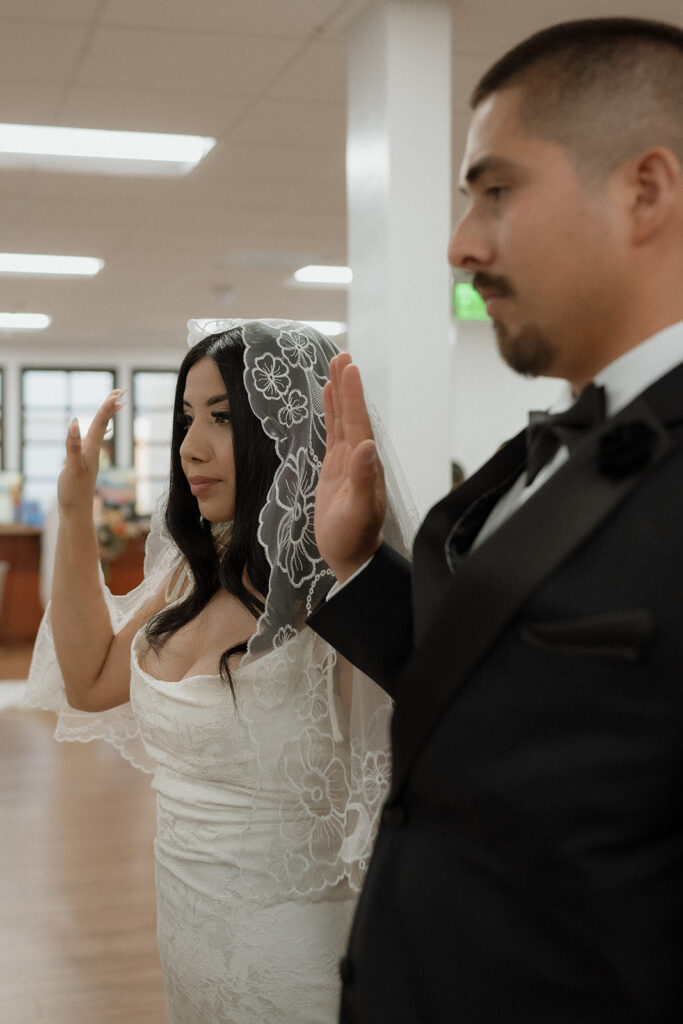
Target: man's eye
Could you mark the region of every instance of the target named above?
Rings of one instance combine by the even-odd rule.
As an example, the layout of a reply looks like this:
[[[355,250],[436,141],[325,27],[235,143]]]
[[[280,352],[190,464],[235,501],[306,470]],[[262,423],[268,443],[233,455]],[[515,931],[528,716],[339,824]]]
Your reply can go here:
[[[494,200],[499,200],[502,196],[507,190],[506,187],[500,186],[489,186],[485,192],[486,196]]]

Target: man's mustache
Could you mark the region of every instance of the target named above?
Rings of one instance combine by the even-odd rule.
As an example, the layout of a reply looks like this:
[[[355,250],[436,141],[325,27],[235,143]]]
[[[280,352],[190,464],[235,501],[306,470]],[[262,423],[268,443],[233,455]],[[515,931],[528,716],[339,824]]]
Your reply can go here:
[[[514,293],[511,285],[504,277],[492,275],[485,272],[478,272],[473,275],[472,281],[472,285],[475,290],[479,292],[484,290],[495,292],[503,297],[512,296]]]

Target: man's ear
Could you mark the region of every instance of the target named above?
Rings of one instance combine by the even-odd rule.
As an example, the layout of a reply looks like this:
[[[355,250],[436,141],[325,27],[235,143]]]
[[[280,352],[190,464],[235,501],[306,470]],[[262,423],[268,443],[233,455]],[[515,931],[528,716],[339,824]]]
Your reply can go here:
[[[632,198],[630,210],[632,230],[632,241],[637,245],[644,245],[649,243],[669,221],[676,205],[681,203],[683,184],[683,169],[673,152],[665,147],[654,147],[645,151],[629,163],[628,171],[629,183]]]

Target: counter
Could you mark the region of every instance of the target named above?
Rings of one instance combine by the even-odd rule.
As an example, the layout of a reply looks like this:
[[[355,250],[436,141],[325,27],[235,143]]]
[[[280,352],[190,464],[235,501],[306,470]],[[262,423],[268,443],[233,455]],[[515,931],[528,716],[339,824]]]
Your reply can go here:
[[[42,533],[40,528],[18,524],[0,524],[0,561],[9,562],[0,614],[0,644],[8,646],[33,643],[43,614],[39,591],[41,539]],[[122,594],[134,588],[142,579],[146,535],[142,534],[128,539],[123,551],[109,566],[109,585],[113,593]]]

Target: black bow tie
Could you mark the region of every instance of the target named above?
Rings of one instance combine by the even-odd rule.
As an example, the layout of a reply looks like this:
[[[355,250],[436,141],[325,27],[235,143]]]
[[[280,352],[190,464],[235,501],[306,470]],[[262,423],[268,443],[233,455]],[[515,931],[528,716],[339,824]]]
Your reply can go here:
[[[576,402],[567,410],[561,413],[553,414],[535,411],[529,412],[529,424],[527,428],[527,447],[526,480],[527,486],[534,480],[538,473],[552,458],[562,443],[571,449],[587,431],[603,422],[605,418],[606,402],[604,388],[590,383],[581,392]]]

